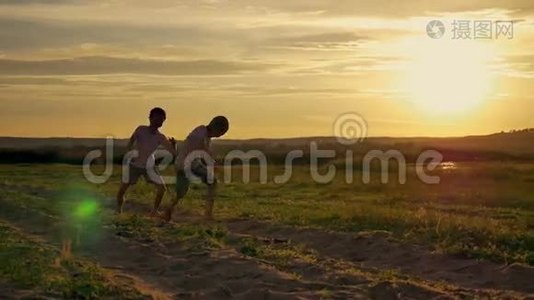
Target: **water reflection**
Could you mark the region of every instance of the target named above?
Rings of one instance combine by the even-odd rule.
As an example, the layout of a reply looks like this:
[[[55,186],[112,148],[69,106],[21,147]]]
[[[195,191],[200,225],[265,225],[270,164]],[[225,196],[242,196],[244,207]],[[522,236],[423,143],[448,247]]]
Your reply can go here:
[[[453,170],[457,169],[457,164],[455,162],[449,161],[447,162],[442,162],[439,167],[440,169],[445,170]]]

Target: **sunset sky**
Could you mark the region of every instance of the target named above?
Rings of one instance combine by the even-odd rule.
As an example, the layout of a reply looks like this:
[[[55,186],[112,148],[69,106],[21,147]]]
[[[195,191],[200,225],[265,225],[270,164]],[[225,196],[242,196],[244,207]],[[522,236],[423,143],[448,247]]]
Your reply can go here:
[[[455,136],[490,133],[534,126],[534,1],[466,1],[378,0],[368,1],[346,0],[190,0],[186,1],[154,0],[115,0],[99,1],[77,0],[0,0],[0,136],[32,136],[127,137],[137,125],[146,123],[150,107],[160,106],[167,110],[168,118],[161,132],[181,139],[196,125],[208,122],[213,115],[227,115],[232,125],[227,138],[282,137],[332,135],[332,125],[339,114],[356,111],[367,120],[369,136]],[[452,32],[454,20],[468,21],[473,32],[474,21],[491,21],[493,31],[490,39],[455,39]],[[430,38],[425,30],[430,20],[441,20],[445,26],[445,35],[437,39]],[[495,36],[495,21],[513,21],[513,38]]]

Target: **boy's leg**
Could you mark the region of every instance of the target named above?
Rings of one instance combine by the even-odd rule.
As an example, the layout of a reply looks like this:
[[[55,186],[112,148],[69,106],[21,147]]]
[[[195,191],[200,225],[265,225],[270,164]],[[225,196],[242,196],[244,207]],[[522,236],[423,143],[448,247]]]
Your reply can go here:
[[[216,181],[211,184],[208,184],[208,190],[206,200],[205,214],[205,218],[210,220],[213,219],[213,211],[215,194],[216,194],[217,183]]]
[[[181,172],[177,174],[176,187],[176,196],[171,203],[172,204],[168,207],[163,216],[163,219],[168,222],[172,219],[172,213],[173,213],[176,206],[180,201],[186,194],[189,188],[189,181],[186,175]]]
[[[161,184],[156,184],[156,196],[155,196],[153,209],[151,213],[151,215],[157,215],[158,213],[158,209],[161,203],[163,197],[166,191],[166,189],[165,185]]]
[[[162,177],[161,176],[157,168],[158,167],[155,167],[151,169],[147,169],[145,174],[144,174],[146,181],[155,185],[156,189],[156,195],[154,199],[154,203],[153,208],[150,214],[151,216],[155,216],[158,215],[158,209],[161,203],[163,197],[166,191],[166,187]]]
[[[206,184],[208,189],[206,197],[205,210],[204,215],[206,219],[211,220],[213,219],[213,214],[214,200],[216,192],[217,186],[217,180],[212,172],[210,177],[210,171],[207,165],[204,161],[200,160],[198,161],[194,161],[195,165],[192,165],[193,169],[192,170],[194,174],[200,178],[202,182]]]
[[[169,222],[172,220],[172,215],[176,206],[180,201],[183,197],[183,195],[177,195],[172,201],[170,206],[166,209],[163,215],[163,217],[164,221]]]
[[[122,214],[122,209],[124,202],[124,196],[127,190],[130,185],[129,183],[121,183],[119,190],[117,194],[117,204],[116,213],[120,214],[121,212]]]
[[[210,177],[210,170],[206,164],[204,162],[197,164],[194,170],[195,174],[200,177],[202,181],[206,184],[208,189],[207,191],[205,207],[205,218],[212,221],[213,217],[214,199],[216,194],[217,184],[217,180],[212,172]]]
[[[121,184],[119,190],[117,194],[117,206],[116,213],[120,214],[122,211],[123,206],[124,202],[124,196],[129,186],[133,185],[137,182],[139,177],[143,174],[143,170],[129,164],[128,169],[128,177],[126,178],[121,178]]]

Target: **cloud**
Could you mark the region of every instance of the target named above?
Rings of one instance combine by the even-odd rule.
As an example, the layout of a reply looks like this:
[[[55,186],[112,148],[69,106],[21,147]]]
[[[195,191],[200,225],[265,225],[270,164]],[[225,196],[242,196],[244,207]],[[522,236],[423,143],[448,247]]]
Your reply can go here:
[[[76,22],[67,22],[4,18],[0,18],[0,50],[10,50],[61,47],[76,45],[96,43],[134,46],[186,44],[202,45],[217,39],[223,39],[232,34],[208,29],[193,25],[157,25],[145,26],[130,24],[121,24],[109,22],[84,21]]]
[[[61,78],[39,77],[0,77],[0,85],[4,86],[21,85],[60,85],[67,84],[70,82]]]
[[[104,57],[79,57],[81,58],[35,61],[12,60],[4,59],[0,60],[0,75],[7,75],[85,75],[108,74],[143,74],[166,75],[217,75],[236,74],[250,72],[258,72],[265,71],[274,65],[265,64],[227,61],[206,60],[186,61],[176,61],[122,58]]]
[[[21,50],[25,52],[48,49],[55,50],[59,48],[78,48],[89,45],[111,49],[127,49],[131,52],[138,52],[147,49],[160,49],[174,55],[181,49],[197,53],[214,53],[219,58],[221,51],[236,47],[246,47],[257,42],[258,32],[247,32],[232,27],[214,26],[205,20],[192,20],[186,21],[182,24],[170,24],[152,23],[153,16],[149,15],[142,18],[144,23],[109,21],[82,17],[78,20],[59,20],[25,17],[0,17],[0,51],[9,56],[17,57]],[[236,49],[232,49],[234,54]]]
[[[335,1],[327,0],[312,0],[298,1],[276,0],[234,0],[232,1],[219,1],[212,4],[211,7],[220,10],[225,10],[230,11],[245,8],[249,11],[258,12],[273,15],[286,13],[291,14],[326,16],[356,16],[398,18],[422,16],[443,12],[452,12],[471,11],[489,9],[503,9],[512,11],[516,14],[523,15],[533,11],[534,7],[531,0],[496,0],[492,1],[484,0],[473,0],[469,1],[461,0],[438,1],[418,0],[406,0],[402,1],[380,0],[369,1],[365,0],[339,0]],[[191,6],[195,6],[194,1],[185,1]],[[197,4],[197,8],[201,6]]]
[[[335,43],[339,43],[356,41],[368,39],[365,37],[363,37],[351,32],[330,32],[328,33],[323,33],[303,35],[288,37],[279,39],[282,41],[297,42],[325,43],[329,43],[330,42]]]
[[[532,1],[528,0],[496,0],[492,1],[482,0],[476,0],[468,1],[460,0],[438,1],[414,0],[399,1],[381,0],[368,1],[364,0],[341,0],[334,3],[329,0],[287,1],[277,0],[279,1],[269,1],[273,6],[283,10],[296,11],[323,11],[323,15],[347,16],[388,17],[394,17],[398,18],[431,15],[435,13],[446,12],[451,12],[472,11],[490,9],[501,9],[519,12],[527,12],[533,9]]]
[[[268,46],[271,48],[284,48],[298,50],[350,50],[358,46],[369,39],[351,32],[331,32],[329,33],[320,33],[286,37],[273,40],[274,46]]]
[[[523,55],[510,55],[504,56],[501,60],[496,63],[494,68],[496,71],[498,73],[505,76],[523,78],[534,78],[534,64],[531,62],[534,61],[534,55],[530,54]]]
[[[67,0],[0,0],[0,5],[18,5],[37,4],[50,4],[67,3],[71,1]]]
[[[324,95],[347,94],[354,94],[358,91],[354,89],[338,88],[328,88],[298,87],[294,86],[274,87],[257,86],[245,85],[237,86],[222,87],[219,89],[223,90],[236,92],[242,96],[277,96],[300,95],[308,95],[313,94]]]

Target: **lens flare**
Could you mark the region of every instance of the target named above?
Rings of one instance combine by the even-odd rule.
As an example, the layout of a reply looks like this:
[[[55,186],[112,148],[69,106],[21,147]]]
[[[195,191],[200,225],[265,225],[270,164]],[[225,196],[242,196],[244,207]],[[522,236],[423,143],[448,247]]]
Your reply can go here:
[[[74,211],[74,216],[77,218],[82,220],[87,219],[96,214],[96,213],[98,209],[98,205],[96,201],[92,199],[85,199],[78,203]]]

